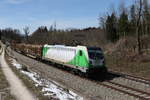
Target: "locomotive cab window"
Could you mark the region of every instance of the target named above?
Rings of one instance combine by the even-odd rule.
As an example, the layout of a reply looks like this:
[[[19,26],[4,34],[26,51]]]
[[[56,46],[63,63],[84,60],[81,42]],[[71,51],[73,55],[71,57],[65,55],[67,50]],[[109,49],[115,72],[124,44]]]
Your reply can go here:
[[[80,49],[79,54],[81,57],[82,55],[82,51]]]

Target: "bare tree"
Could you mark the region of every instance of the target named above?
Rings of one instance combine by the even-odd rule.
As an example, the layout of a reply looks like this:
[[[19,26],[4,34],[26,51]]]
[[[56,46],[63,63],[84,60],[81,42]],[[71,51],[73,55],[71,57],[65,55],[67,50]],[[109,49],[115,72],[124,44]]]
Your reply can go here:
[[[138,8],[137,11],[137,18],[136,27],[137,41],[138,50],[138,54],[141,54],[141,44],[140,31],[140,27],[142,14],[143,2],[144,1],[140,0],[139,1],[137,6],[140,6],[136,8]]]
[[[22,30],[24,30],[26,42],[28,43],[30,41],[28,39],[30,31],[29,32],[29,27],[26,27]]]
[[[105,30],[106,25],[105,27],[106,20],[106,16],[102,16],[104,17],[99,17],[99,24],[101,29]]]
[[[144,31],[147,35],[148,31],[148,27],[149,13],[149,6],[148,8],[149,4],[148,6],[148,0],[143,0],[143,19],[144,25],[145,29],[144,27]]]

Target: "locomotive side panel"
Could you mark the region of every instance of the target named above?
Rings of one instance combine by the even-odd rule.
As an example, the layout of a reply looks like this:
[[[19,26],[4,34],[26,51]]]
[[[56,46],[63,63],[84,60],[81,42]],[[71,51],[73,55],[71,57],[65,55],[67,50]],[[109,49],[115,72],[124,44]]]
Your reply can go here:
[[[50,59],[64,63],[66,63],[73,59],[76,54],[76,49],[74,48],[67,48],[61,47],[49,46],[45,46],[43,49],[43,57],[46,59]]]
[[[68,67],[73,67],[73,68],[81,70],[82,72],[86,72],[87,68],[88,70],[89,64],[87,52],[85,49],[87,48],[83,46],[81,49],[81,47],[77,47],[63,46],[59,47],[61,46],[56,46],[50,45],[52,46],[48,45],[45,45],[43,49],[43,59],[50,60],[54,60],[52,61],[60,63],[62,64],[70,66]]]

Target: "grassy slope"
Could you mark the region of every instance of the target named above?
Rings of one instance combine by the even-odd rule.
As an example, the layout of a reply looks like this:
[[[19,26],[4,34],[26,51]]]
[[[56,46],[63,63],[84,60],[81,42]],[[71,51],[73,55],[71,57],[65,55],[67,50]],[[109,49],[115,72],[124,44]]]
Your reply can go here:
[[[139,55],[137,52],[137,42],[135,37],[131,36],[128,36],[124,38],[120,38],[116,43],[111,43],[106,45],[105,49],[107,49],[104,51],[107,51],[105,56],[106,60],[106,64],[107,66],[110,70],[114,70],[120,72],[131,74],[137,76],[145,77],[150,79],[150,43],[150,36],[143,36],[142,39],[142,55]]]
[[[150,61],[144,61],[146,62],[142,61],[144,62],[138,61],[128,61],[122,58],[118,59],[120,58],[116,58],[118,57],[114,55],[107,55],[105,56],[106,60],[106,63],[107,67],[111,70],[116,70],[114,71],[122,72],[138,76],[148,78],[150,79]]]

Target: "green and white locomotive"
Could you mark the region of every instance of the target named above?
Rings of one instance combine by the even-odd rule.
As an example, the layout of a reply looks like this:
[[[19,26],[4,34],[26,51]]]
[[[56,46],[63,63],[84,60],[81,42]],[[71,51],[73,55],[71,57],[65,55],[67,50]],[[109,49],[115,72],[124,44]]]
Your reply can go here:
[[[106,73],[107,69],[105,66],[105,61],[102,50],[100,48],[94,47],[78,46],[75,47],[62,45],[44,45],[42,49],[42,59],[53,62],[59,63],[59,64],[67,66],[82,72],[85,73],[89,73],[93,74],[100,73],[98,74],[105,73]]]

